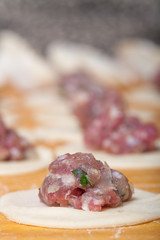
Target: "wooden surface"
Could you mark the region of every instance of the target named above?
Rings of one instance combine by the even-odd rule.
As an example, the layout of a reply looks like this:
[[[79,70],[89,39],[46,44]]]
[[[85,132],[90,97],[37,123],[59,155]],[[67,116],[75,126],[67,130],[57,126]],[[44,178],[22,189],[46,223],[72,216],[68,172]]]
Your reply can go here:
[[[38,227],[34,227],[15,223],[10,221],[4,216],[0,213],[0,240],[10,240],[14,239],[21,240],[35,240],[33,239],[42,240],[58,240],[62,239],[69,240],[106,240],[110,239],[129,240],[160,240],[160,220],[156,220],[151,222],[134,226],[115,228],[96,229],[78,230],[54,229]],[[38,188],[49,170],[45,169],[40,171],[28,174],[13,176],[0,176],[0,196],[6,193],[19,190]],[[150,170],[121,170],[129,179],[133,183],[135,188],[137,188],[149,191],[156,193],[160,193],[160,169],[154,169]],[[6,91],[0,92],[0,97],[2,98],[7,95],[11,95],[9,90],[6,89]],[[51,143],[47,145],[53,149],[56,145]],[[14,95],[20,97],[18,93],[12,91],[12,96]],[[38,144],[47,144],[42,142]]]

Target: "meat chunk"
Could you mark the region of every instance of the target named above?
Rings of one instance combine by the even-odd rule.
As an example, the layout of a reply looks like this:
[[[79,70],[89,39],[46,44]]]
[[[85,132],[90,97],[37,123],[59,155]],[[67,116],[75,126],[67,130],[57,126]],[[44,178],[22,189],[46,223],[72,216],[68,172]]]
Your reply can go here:
[[[27,155],[32,148],[30,144],[23,138],[19,136],[16,132],[12,130],[7,128],[1,118],[0,119],[0,161],[4,161],[19,160],[25,159]]]
[[[86,97],[82,99],[80,98],[75,100],[74,102],[73,111],[74,113],[78,118],[82,127],[85,128],[91,123],[94,119],[105,111],[109,111],[107,110],[112,108],[110,107],[113,106],[113,109],[112,114],[117,113],[113,110],[115,110],[123,113],[124,109],[124,105],[122,100],[117,92],[113,90],[109,89],[104,91],[102,90],[98,92],[88,92],[88,94],[86,94]]]
[[[88,91],[94,87],[91,86],[95,85],[89,76],[84,73],[79,72],[72,74],[63,76],[60,81],[60,87],[63,93],[69,97],[70,97],[71,94],[74,94],[81,91]]]
[[[151,124],[144,124],[137,118],[119,114],[110,116],[113,106],[110,111],[106,111],[95,119],[84,132],[84,136],[86,145],[90,148],[95,149],[102,149],[106,151],[111,153],[118,154],[141,152],[149,151],[155,149],[155,142],[158,137],[158,129]]]
[[[73,109],[73,113],[75,114],[80,122],[81,126],[84,128],[88,126],[92,120],[100,114],[105,110],[109,108],[110,108],[111,105],[115,105],[119,110],[123,111],[124,107],[124,103],[121,97],[118,92],[112,89],[107,89],[95,83],[93,79],[92,79],[87,75],[83,73],[77,73],[68,76],[64,76],[61,80],[61,82],[60,86],[63,91],[65,94],[71,101]]]
[[[77,209],[81,209],[89,211],[101,211],[103,206],[110,207],[115,207],[121,204],[122,202],[130,199],[132,195],[132,191],[128,182],[128,179],[121,173],[115,170],[110,169],[108,165],[96,160],[92,154],[83,153],[79,153],[71,154],[67,153],[67,154],[60,156],[54,161],[50,164],[49,169],[49,173],[44,180],[39,191],[39,196],[41,201],[50,206],[72,206]]]

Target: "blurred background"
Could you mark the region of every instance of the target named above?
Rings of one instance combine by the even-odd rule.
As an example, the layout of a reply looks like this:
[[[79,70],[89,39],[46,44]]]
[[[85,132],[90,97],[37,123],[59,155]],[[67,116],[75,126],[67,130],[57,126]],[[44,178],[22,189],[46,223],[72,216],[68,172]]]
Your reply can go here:
[[[112,46],[121,39],[131,37],[137,37],[150,39],[159,44],[160,42],[160,0],[79,0],[40,0],[36,1],[30,0],[0,0],[0,30],[9,29],[17,32],[27,39],[34,47],[43,52],[48,44],[53,40],[70,40],[91,45],[107,51],[111,50]]]

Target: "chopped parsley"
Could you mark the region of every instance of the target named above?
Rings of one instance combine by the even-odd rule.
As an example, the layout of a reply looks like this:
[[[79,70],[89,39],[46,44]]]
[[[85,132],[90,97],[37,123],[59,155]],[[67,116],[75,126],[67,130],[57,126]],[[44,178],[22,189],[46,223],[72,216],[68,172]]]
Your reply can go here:
[[[77,169],[72,170],[72,172],[76,177],[77,178],[81,179],[80,180],[80,182],[83,188],[84,186],[84,189],[87,185],[88,182],[90,186],[93,187],[93,185],[88,176],[86,173],[87,172],[85,172],[80,168],[79,168]]]

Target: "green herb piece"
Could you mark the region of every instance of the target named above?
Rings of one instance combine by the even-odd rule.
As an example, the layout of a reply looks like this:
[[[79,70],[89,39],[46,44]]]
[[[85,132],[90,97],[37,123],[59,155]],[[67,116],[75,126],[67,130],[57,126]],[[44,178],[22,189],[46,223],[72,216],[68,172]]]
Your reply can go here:
[[[85,188],[88,182],[90,186],[93,187],[93,185],[88,176],[86,173],[87,172],[85,172],[80,168],[72,170],[72,172],[76,177],[80,179],[80,181],[81,185]]]
[[[89,178],[87,174],[85,176],[90,186],[93,187],[93,185]]]
[[[81,177],[80,182],[83,187],[86,187],[87,183],[87,179],[85,174],[84,173]]]
[[[79,174],[78,175],[79,170],[78,172],[79,169],[76,169],[72,170],[72,172],[77,178]],[[81,169],[81,171],[82,171],[82,170]]]

